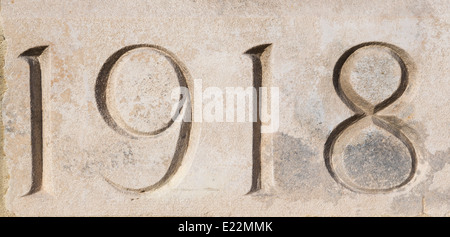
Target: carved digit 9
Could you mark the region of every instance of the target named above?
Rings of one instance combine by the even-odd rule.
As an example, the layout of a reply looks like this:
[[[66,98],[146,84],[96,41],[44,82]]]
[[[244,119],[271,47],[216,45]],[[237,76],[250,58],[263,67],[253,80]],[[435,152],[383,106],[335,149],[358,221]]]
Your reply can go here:
[[[193,85],[191,78],[185,66],[177,59],[173,53],[159,46],[147,44],[139,44],[124,47],[116,52],[108,58],[100,70],[95,87],[95,95],[98,109],[107,125],[120,134],[135,139],[139,139],[139,137],[153,137],[164,132],[168,128],[172,125],[176,118],[172,118],[164,127],[150,132],[143,132],[134,130],[123,121],[109,102],[108,88],[110,83],[108,81],[112,70],[117,62],[128,52],[135,49],[146,48],[157,52],[165,57],[175,69],[180,87],[189,89],[188,97],[183,99],[178,102],[183,104],[179,106],[183,112],[176,115],[184,114],[176,146],[176,150],[174,154],[170,165],[164,176],[158,182],[142,188],[129,188],[116,183],[106,178],[105,179],[108,183],[120,190],[140,193],[158,190],[164,187],[175,185],[182,178],[192,162],[193,152],[194,149],[192,144],[197,136],[198,129],[195,123],[190,122],[193,101],[191,89]],[[189,106],[189,108],[184,107]]]

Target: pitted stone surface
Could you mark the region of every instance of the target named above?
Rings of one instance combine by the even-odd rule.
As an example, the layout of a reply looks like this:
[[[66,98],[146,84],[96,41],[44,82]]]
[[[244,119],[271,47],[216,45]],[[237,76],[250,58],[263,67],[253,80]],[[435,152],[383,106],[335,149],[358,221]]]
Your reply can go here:
[[[450,106],[450,5],[445,1],[190,1],[76,1],[8,0],[1,2],[2,32],[2,96],[3,152],[0,163],[0,215],[38,216],[450,216]],[[261,108],[250,103],[248,95],[262,98]],[[270,115],[251,120],[251,110]],[[275,131],[260,133],[261,128],[271,123]],[[268,91],[251,90],[253,87],[276,88]],[[241,89],[248,94],[231,94]]]

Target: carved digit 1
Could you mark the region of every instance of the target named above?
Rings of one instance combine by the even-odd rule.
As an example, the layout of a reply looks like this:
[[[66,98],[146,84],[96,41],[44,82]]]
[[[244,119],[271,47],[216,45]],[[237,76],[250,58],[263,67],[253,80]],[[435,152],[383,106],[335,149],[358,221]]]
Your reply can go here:
[[[251,57],[253,65],[253,83],[256,93],[256,99],[253,103],[254,108],[253,113],[253,141],[252,156],[253,160],[252,179],[252,185],[249,194],[257,192],[261,193],[271,193],[274,186],[273,165],[273,159],[271,154],[271,150],[273,146],[272,137],[271,133],[262,133],[261,127],[262,125],[261,119],[262,89],[263,87],[267,89],[271,84],[271,76],[269,64],[270,60],[269,59],[272,44],[262,44],[254,47],[243,53]],[[271,104],[269,95],[267,99],[267,104]]]
[[[31,119],[31,143],[32,165],[31,170],[32,178],[30,190],[24,196],[33,194],[44,189],[45,180],[48,179],[44,173],[48,173],[46,167],[50,166],[45,159],[45,146],[48,142],[43,135],[44,130],[45,130],[43,126],[45,118],[43,114],[43,90],[45,91],[44,83],[41,82],[44,75],[48,71],[46,67],[49,66],[49,62],[41,59],[41,57],[49,46],[39,46],[27,50],[18,56],[23,58],[28,62],[30,70],[30,97]],[[42,62],[43,67],[40,66]]]

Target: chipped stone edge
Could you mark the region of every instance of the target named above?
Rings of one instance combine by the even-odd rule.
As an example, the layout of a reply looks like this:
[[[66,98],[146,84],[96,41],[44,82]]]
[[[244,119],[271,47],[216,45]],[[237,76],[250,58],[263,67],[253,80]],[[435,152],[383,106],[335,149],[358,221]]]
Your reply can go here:
[[[7,164],[5,156],[4,147],[4,127],[2,115],[3,104],[0,103],[0,217],[7,217],[15,215],[6,209],[5,201],[5,197],[8,187],[9,174],[6,166]],[[6,41],[3,32],[3,19],[1,15],[1,7],[0,10],[0,102],[2,101],[6,90],[6,83],[4,71],[5,62],[6,46]]]

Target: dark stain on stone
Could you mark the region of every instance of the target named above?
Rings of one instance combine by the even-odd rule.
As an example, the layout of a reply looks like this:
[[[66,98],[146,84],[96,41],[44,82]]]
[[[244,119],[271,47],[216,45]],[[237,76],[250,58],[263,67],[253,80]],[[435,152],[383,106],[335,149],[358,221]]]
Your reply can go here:
[[[312,180],[316,172],[313,168],[312,162],[316,153],[299,139],[283,134],[277,135],[274,143],[275,147],[274,168],[274,174],[277,182],[277,186],[286,189],[304,188],[312,183]]]
[[[445,151],[440,151],[435,153],[435,155],[431,155],[429,159],[429,163],[434,173],[439,171],[442,170],[447,163],[450,163],[450,148]]]
[[[450,163],[450,148],[445,151],[441,151],[437,152],[433,155],[430,153],[425,153],[420,158],[425,160],[429,164],[431,168],[426,175],[426,179],[417,184],[406,194],[401,195],[395,198],[392,203],[392,208],[395,212],[408,214],[411,213],[411,210],[415,210],[415,215],[428,215],[427,211],[430,207],[438,205],[439,206],[444,204],[448,202],[448,198],[450,195],[450,189],[446,192],[439,192],[435,190],[430,190],[430,186],[433,182],[433,180],[435,173],[443,169],[447,163]]]
[[[347,191],[334,181],[327,171],[321,150],[316,150],[302,139],[293,137],[282,133],[276,133],[274,136],[274,172],[275,184],[278,191],[278,196],[284,199],[294,201],[302,201],[321,200],[324,202],[331,202],[337,205],[339,200],[344,195],[352,195],[350,191]]]
[[[367,188],[387,188],[395,186],[403,182],[408,176],[411,170],[411,158],[405,145],[394,136],[386,136],[376,131],[366,135],[363,144],[350,145],[345,148],[344,155],[344,165],[348,175],[357,184]]]

